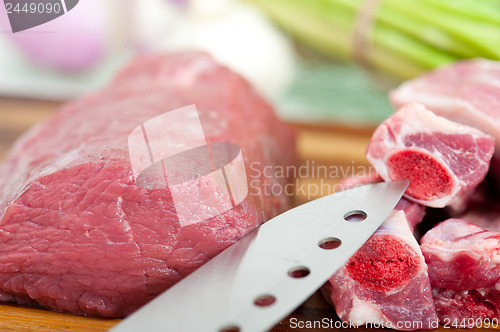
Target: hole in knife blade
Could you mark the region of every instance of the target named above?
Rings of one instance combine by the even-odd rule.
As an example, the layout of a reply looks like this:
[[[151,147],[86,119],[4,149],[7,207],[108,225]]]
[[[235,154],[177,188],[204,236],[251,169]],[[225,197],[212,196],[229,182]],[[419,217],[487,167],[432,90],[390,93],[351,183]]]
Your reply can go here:
[[[240,332],[240,328],[239,327],[234,325],[231,325],[220,329],[219,332]]]
[[[298,266],[293,268],[288,271],[288,276],[299,279],[299,278],[303,278],[309,275],[310,273],[310,269],[304,266]]]
[[[359,210],[354,210],[345,214],[344,217],[345,220],[351,222],[359,222],[364,220],[367,218],[367,214],[363,211]]]
[[[319,242],[318,246],[323,249],[329,250],[338,248],[342,243],[340,239],[334,237],[330,237],[324,239]]]
[[[267,295],[262,295],[258,297],[254,300],[254,304],[257,306],[262,307],[266,307],[271,305],[275,303],[276,302],[276,298],[272,295],[266,294]]]

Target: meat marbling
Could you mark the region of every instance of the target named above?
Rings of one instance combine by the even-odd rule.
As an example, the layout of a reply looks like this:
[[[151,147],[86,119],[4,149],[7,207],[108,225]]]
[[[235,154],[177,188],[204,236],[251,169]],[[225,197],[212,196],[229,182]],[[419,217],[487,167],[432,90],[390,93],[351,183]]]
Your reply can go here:
[[[428,266],[435,304],[437,310],[442,323],[470,323],[469,328],[477,324],[476,319],[498,319],[500,312],[500,255],[499,251],[500,243],[500,232],[488,231],[465,220],[459,219],[448,219],[427,232],[422,239],[421,248]]]
[[[407,81],[390,93],[390,100],[396,109],[400,109],[403,105],[414,102],[423,104],[434,113],[450,120],[478,128],[494,137],[497,143],[497,148],[500,148],[500,62],[483,59],[457,61],[454,64],[442,67],[424,74],[412,80]]]
[[[402,198],[391,214],[374,234],[342,268],[333,275],[322,289],[323,294],[335,307],[337,314],[343,321],[350,322],[355,325],[376,324],[403,330],[407,329],[430,328],[438,321],[432,300],[431,289],[425,262],[417,242],[412,234],[413,228],[422,220],[426,207]],[[363,184],[379,182],[381,178],[375,173],[362,176],[354,176],[343,180],[340,187],[346,189]],[[411,327],[402,327],[397,324],[412,323]]]
[[[140,58],[119,74],[109,86],[63,107],[57,114],[28,132],[14,145],[0,169],[0,300],[43,306],[57,311],[96,316],[113,317],[126,316],[197,268],[260,224],[288,207],[288,199],[282,196],[264,196],[258,192],[264,185],[281,184],[288,179],[269,178],[256,171],[263,167],[292,163],[294,151],[293,132],[277,120],[271,107],[241,78],[202,54],[191,53]],[[197,105],[207,142],[233,142],[240,146],[244,157],[248,177],[254,180],[247,197],[241,204],[223,214],[205,221],[183,227],[179,225],[169,191],[144,189],[134,184],[127,144],[128,135],[145,121],[167,112],[191,104]],[[190,135],[188,123],[178,123],[186,128],[186,137]],[[170,137],[164,144],[175,144],[175,137]]]
[[[380,125],[375,132],[368,146],[366,155],[368,160],[385,181],[408,179],[411,182],[405,194],[407,198],[424,205],[432,207],[443,207],[453,202],[454,199],[463,199],[464,195],[468,195],[486,176],[494,150],[494,139],[490,136],[477,129],[456,123],[435,115],[421,104],[408,104]]]
[[[390,99],[395,108],[399,109],[405,104],[414,102],[421,103],[438,115],[457,122],[477,128],[494,137],[496,142],[496,151],[492,161],[492,168],[498,188],[500,188],[500,62],[483,59],[474,59],[459,61],[432,71],[404,83],[390,93]]]
[[[377,324],[401,330],[428,329],[435,327],[437,317],[433,302],[427,268],[418,244],[410,231],[404,211],[400,210],[394,210],[377,231],[351,259],[338,271],[331,277],[328,284],[323,288],[323,292],[334,304],[337,313],[342,320],[351,322],[357,325],[370,324]]]

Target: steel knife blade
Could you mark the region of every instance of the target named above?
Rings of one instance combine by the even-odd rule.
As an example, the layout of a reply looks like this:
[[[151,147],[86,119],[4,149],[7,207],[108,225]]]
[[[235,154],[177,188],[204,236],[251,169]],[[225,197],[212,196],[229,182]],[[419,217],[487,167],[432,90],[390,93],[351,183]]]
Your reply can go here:
[[[113,328],[112,332],[159,331],[193,332],[204,331],[214,332],[233,331],[248,332],[269,330],[302,303],[320,287],[365,243],[392,211],[408,186],[407,180],[364,185],[317,199],[290,210],[270,220],[257,229],[234,244],[165,292],[144,306]]]

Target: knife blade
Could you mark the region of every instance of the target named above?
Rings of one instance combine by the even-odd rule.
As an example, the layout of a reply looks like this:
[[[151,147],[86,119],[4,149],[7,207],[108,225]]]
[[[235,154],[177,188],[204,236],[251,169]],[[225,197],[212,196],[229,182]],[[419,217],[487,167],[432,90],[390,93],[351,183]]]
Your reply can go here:
[[[368,239],[392,211],[408,186],[407,180],[364,185],[317,199],[290,210],[272,219],[231,246],[165,292],[141,308],[111,330],[115,332],[150,331],[211,331],[216,332],[237,331],[242,332],[265,331],[271,328],[302,303],[327,281]]]

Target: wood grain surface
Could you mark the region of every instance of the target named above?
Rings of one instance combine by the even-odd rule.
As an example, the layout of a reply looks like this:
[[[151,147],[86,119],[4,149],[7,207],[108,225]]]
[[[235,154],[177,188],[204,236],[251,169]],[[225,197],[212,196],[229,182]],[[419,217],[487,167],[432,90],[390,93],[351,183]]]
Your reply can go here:
[[[334,169],[345,170],[336,174],[307,174],[298,178],[295,183],[296,193],[293,202],[298,205],[315,198],[334,192],[336,184],[342,179],[343,175],[348,175],[358,167],[369,167],[363,155],[371,134],[374,128],[350,128],[330,126],[316,126],[296,125],[298,132],[297,152],[299,157],[298,166],[327,166]],[[0,304],[0,331],[106,331],[121,320],[97,319],[56,313],[41,309],[8,304]],[[32,126],[50,115],[60,106],[59,102],[11,99],[7,98],[0,98],[0,161],[4,156],[8,149],[20,135]],[[317,325],[323,322],[337,319],[333,309],[317,291],[313,296],[279,324],[272,329],[273,332],[304,331],[324,331],[329,329]],[[296,328],[296,322],[316,322],[316,328]],[[320,188],[320,190],[309,191],[305,191],[312,188]],[[341,331],[351,331],[356,329],[337,329]],[[478,331],[481,329],[463,330],[466,331]]]

